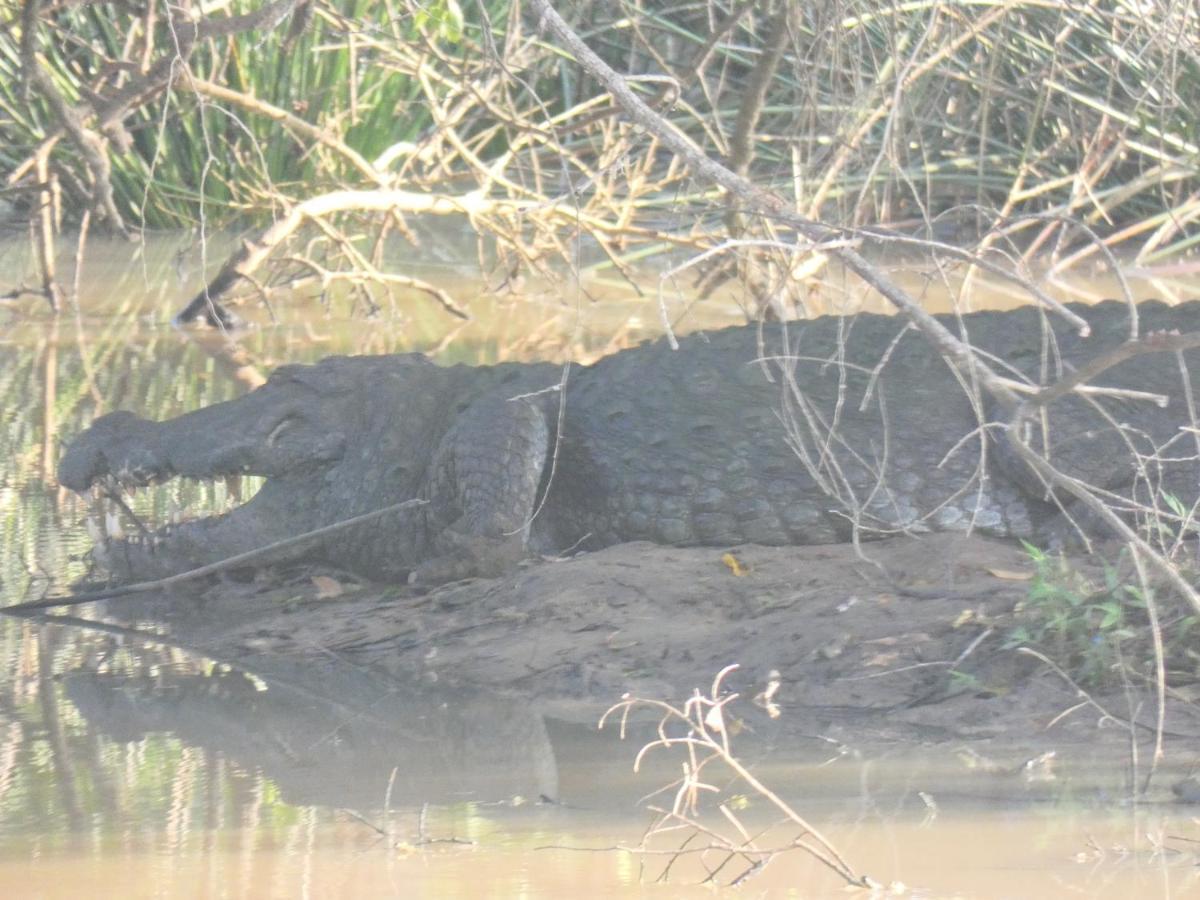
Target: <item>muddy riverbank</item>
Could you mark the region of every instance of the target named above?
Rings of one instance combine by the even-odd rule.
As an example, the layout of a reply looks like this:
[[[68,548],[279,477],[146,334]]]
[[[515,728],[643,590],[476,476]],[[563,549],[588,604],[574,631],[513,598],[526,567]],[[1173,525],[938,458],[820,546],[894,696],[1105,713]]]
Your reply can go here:
[[[106,613],[136,624],[164,626],[170,638],[202,654],[264,671],[337,661],[410,684],[443,690],[486,691],[557,720],[590,724],[624,695],[681,702],[727,665],[738,665],[727,686],[743,695],[736,712],[752,730],[778,735],[816,735],[866,746],[890,742],[993,745],[1031,754],[1070,744],[1109,744],[1127,751],[1132,726],[1140,741],[1153,738],[1154,717],[1149,689],[1084,702],[1077,689],[1044,663],[1015,649],[1010,638],[1034,573],[1028,555],[1020,547],[976,537],[934,535],[862,544],[790,548],[672,548],[634,542],[567,560],[530,563],[506,578],[460,582],[422,595],[405,588],[358,584],[335,573],[295,575],[283,585],[266,578],[212,584],[202,591],[110,601]],[[1191,708],[1171,705],[1169,740],[1200,733]]]

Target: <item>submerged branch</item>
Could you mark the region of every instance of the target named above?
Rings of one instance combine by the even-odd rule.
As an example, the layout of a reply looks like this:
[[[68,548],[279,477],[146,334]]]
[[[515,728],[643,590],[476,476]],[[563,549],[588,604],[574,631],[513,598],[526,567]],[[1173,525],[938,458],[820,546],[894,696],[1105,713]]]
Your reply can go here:
[[[285,215],[253,239],[244,239],[241,247],[228,258],[217,274],[176,316],[177,323],[187,323],[204,316],[213,324],[227,324],[228,319],[220,305],[241,280],[247,280],[271,257],[275,250],[296,234],[305,223],[342,213],[461,215],[479,224],[494,215],[513,217],[520,216],[544,222],[566,222],[599,234],[627,232],[667,240],[669,236],[645,229],[632,229],[619,222],[609,221],[565,203],[532,199],[492,198],[479,191],[456,195],[396,189],[338,190],[303,201],[290,208]],[[462,320],[470,317],[445,295],[436,297],[446,311]],[[673,243],[688,243],[687,239],[675,238]]]

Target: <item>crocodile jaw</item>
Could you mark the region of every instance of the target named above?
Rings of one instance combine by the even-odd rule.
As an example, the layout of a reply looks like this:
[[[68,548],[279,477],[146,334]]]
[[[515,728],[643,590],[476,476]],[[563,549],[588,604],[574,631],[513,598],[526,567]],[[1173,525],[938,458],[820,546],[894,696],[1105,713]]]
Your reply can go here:
[[[282,510],[278,500],[285,492],[266,483],[254,498],[228,512],[189,520],[134,534],[123,534],[112,517],[106,524],[89,518],[88,530],[93,540],[92,560],[120,582],[156,580],[224,561],[251,551],[265,548],[290,536],[281,526],[281,522],[296,522],[297,510]],[[254,558],[253,565],[288,562],[300,557],[311,548],[292,546]]]

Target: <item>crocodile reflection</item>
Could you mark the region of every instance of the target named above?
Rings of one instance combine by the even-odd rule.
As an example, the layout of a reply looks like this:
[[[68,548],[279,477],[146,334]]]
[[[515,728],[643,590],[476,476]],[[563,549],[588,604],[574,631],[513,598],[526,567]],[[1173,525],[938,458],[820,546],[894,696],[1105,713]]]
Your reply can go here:
[[[247,770],[257,769],[276,783],[286,801],[294,804],[379,809],[388,795],[392,807],[464,801],[556,798],[559,772],[543,719],[520,702],[476,693],[449,692],[404,686],[351,667],[274,660],[270,674],[256,669],[254,675],[221,666],[207,673],[166,669],[153,674],[105,674],[79,669],[64,677],[66,695],[94,729],[117,741],[133,742],[152,732],[171,732],[186,745],[216,751]]]

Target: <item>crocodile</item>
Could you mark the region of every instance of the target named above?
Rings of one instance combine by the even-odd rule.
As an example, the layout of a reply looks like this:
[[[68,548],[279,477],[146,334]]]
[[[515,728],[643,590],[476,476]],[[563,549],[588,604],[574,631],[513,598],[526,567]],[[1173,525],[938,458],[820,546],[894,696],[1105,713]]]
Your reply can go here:
[[[1055,496],[1010,448],[1006,411],[983,398],[967,368],[953,367],[901,318],[861,314],[726,328],[641,344],[585,365],[542,363],[440,366],[419,354],[329,358],[310,366],[280,366],[260,389],[159,423],[120,410],[99,418],[67,446],[57,471],[60,484],[75,490],[145,486],[175,478],[266,477],[256,495],[231,511],[120,540],[100,534],[94,555],[118,581],[155,578],[202,566],[410,499],[424,502],[271,555],[270,562],[313,561],[386,581],[439,582],[504,571],[526,556],[564,555],[627,541],[700,546],[828,544],[905,533],[967,531],[1036,541],[1063,534],[1070,497]],[[1200,355],[1142,353],[1102,373],[1092,394],[1066,396],[1050,406],[1031,439],[1060,470],[1103,490],[1117,506],[1172,496],[1190,505],[1200,482],[1192,407]],[[1044,384],[1130,337],[1130,307],[1110,301],[1071,309],[1092,326],[1088,337],[1039,308],[938,317],[1012,379]],[[1200,301],[1173,306],[1151,300],[1137,306],[1142,333],[1200,326]]]

